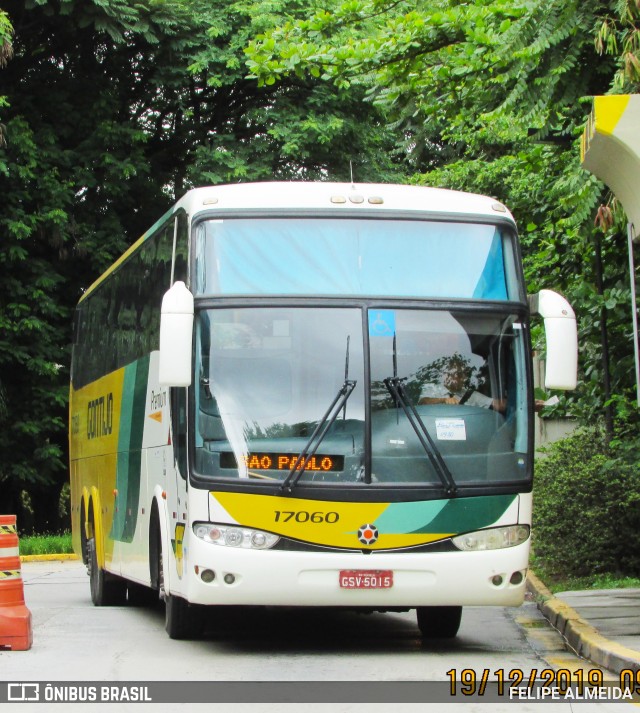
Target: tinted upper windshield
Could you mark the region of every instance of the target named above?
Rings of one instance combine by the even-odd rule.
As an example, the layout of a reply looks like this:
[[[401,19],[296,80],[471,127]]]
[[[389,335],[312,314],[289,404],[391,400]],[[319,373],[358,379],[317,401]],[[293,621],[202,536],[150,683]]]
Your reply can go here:
[[[499,227],[491,225],[410,220],[287,218],[241,219],[233,218],[210,220],[200,223],[197,232],[195,292],[199,294],[274,294],[363,295],[456,298],[487,300],[522,300],[514,265],[512,243]]]
[[[298,482],[302,483],[418,484],[439,489],[451,477],[457,486],[522,481],[529,477],[524,328],[514,316],[417,309],[368,309],[364,307],[276,307],[211,308],[198,313],[196,336],[196,399],[195,470],[199,476],[225,480],[285,481],[315,431],[326,429]],[[329,418],[329,408],[342,394],[338,409]]]

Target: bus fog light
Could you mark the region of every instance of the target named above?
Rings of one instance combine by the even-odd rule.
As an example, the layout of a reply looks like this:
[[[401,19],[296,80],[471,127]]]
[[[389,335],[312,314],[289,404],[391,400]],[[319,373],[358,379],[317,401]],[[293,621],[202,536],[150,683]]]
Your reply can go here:
[[[210,583],[215,580],[215,572],[209,569],[205,569],[201,574],[201,578],[203,582],[208,583]]]
[[[528,539],[530,534],[530,528],[526,525],[514,525],[510,526],[491,528],[463,534],[452,538],[451,541],[458,549],[465,551],[479,551],[501,549],[520,545]]]
[[[522,583],[524,579],[524,575],[522,571],[517,571],[512,574],[510,580],[510,584],[514,585],[518,585]]]
[[[224,582],[229,585],[233,584],[235,581],[235,575],[231,574],[232,573],[228,573],[224,575]]]
[[[494,586],[498,587],[502,585],[503,581],[503,577],[500,575],[496,575],[492,577],[491,581]]]

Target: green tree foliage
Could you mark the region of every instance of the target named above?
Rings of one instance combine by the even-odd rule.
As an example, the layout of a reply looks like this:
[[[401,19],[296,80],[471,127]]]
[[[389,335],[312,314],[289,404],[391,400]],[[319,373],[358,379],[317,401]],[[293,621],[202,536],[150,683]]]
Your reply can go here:
[[[13,33],[13,28],[9,19],[5,12],[0,9],[0,71],[6,66],[7,62],[13,55],[12,37]],[[5,390],[1,378],[0,381],[0,427],[5,422],[8,411],[7,399]],[[5,128],[4,124],[0,123],[0,148],[5,145],[4,132]],[[6,97],[0,95],[0,109],[7,106]],[[0,175],[4,172],[5,166],[0,159]]]
[[[243,48],[249,37],[277,17],[287,3],[215,2],[200,0],[89,0],[23,1],[5,0],[0,18],[1,57],[12,60],[0,69],[5,100],[0,101],[6,143],[0,147],[0,232],[0,511],[19,512],[24,529],[31,524],[48,531],[58,527],[58,493],[66,479],[67,401],[72,313],[78,298],[108,264],[158,218],[179,195],[194,184],[266,179],[349,177],[349,158],[357,159],[369,179],[392,178],[400,170],[388,158],[391,133],[380,120],[378,109],[361,101],[358,92],[333,93],[328,87],[297,79],[262,88],[246,77]]]
[[[12,43],[13,29],[12,25],[6,13],[0,7],[0,70],[6,67],[8,61],[13,55],[13,45]],[[4,132],[5,126],[0,122],[0,147],[5,145]],[[0,95],[0,110],[7,105],[6,97]],[[0,164],[0,169],[3,167]]]
[[[339,86],[366,84],[371,98],[385,107],[409,134],[409,139],[416,149],[428,144],[430,159],[421,168],[448,162],[452,153],[438,154],[438,150],[455,149],[459,155],[480,154],[491,158],[490,148],[525,140],[533,129],[539,138],[550,135],[571,137],[570,130],[583,121],[584,111],[579,105],[580,98],[607,87],[611,72],[606,63],[594,61],[597,57],[593,44],[593,27],[597,17],[597,4],[568,0],[487,0],[470,4],[444,0],[414,3],[385,0],[364,0],[330,3],[309,19],[288,22],[252,42],[248,51],[250,68],[260,82],[270,83],[290,74],[319,76]]]
[[[619,0],[609,6],[609,11],[603,16],[595,41],[596,48],[600,54],[607,54],[616,58],[618,68],[614,77],[613,86],[615,91],[621,93],[637,93],[640,87],[640,7],[635,0]]]
[[[189,161],[189,182],[199,184],[246,180],[313,180],[330,178],[348,180],[350,173],[350,161],[360,165],[360,180],[398,180],[404,168],[388,159],[394,137],[391,129],[384,124],[377,109],[363,101],[364,90],[337,90],[307,77],[291,76],[278,83],[272,82],[261,86],[247,75],[244,50],[254,36],[293,15],[304,16],[308,11],[307,0],[247,0],[217,5],[202,1],[191,3],[207,26],[207,40],[194,52],[190,68],[193,77],[217,102],[210,109],[217,129],[191,144],[194,152]]]
[[[143,229],[139,207],[147,202],[166,204],[161,187],[148,180],[154,165],[146,154],[147,136],[129,117],[135,107],[144,112],[155,99],[152,87],[140,78],[143,96],[132,87],[133,63],[148,59],[152,75],[154,53],[163,48],[156,38],[161,29],[139,10],[127,10],[127,3],[3,3],[14,28],[13,58],[1,73],[10,106],[4,110],[6,144],[0,153],[2,204],[0,212],[2,239],[0,250],[0,375],[4,405],[0,432],[2,511],[19,512],[23,528],[34,524],[33,512],[43,529],[57,527],[58,493],[66,477],[66,405],[72,306],[88,283],[126,246],[130,235]]]

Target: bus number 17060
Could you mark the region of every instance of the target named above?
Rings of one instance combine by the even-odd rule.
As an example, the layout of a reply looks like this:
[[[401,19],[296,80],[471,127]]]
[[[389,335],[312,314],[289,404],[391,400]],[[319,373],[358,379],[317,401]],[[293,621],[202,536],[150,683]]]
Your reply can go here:
[[[311,512],[302,510],[300,511],[281,511],[275,510],[275,522],[288,522],[293,520],[299,523],[311,522],[316,524],[321,523],[336,524],[339,519],[339,513],[335,512]]]

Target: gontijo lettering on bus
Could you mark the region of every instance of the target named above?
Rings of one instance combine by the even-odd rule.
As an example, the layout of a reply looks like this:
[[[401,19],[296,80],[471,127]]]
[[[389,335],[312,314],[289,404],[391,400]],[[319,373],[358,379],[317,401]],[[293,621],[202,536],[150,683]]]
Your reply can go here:
[[[113,428],[114,398],[112,393],[109,393],[89,401],[87,407],[87,439],[99,438],[104,436],[111,435]]]

